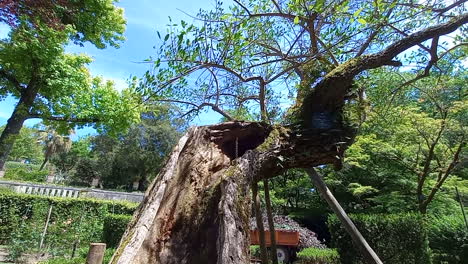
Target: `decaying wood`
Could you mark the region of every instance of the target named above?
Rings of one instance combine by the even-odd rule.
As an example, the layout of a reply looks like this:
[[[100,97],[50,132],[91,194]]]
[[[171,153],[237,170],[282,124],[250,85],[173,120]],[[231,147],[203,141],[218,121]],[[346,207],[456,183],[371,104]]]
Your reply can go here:
[[[340,168],[342,157],[345,150],[352,142],[356,131],[347,126],[342,119],[342,112],[346,96],[350,91],[354,77],[363,71],[386,65],[399,66],[399,62],[393,61],[394,57],[403,51],[426,40],[452,32],[462,25],[468,22],[468,13],[446,23],[409,35],[390,45],[380,53],[360,56],[338,66],[316,84],[301,95],[295,108],[296,122],[288,126],[274,126],[261,122],[228,122],[210,126],[191,128],[175,148],[164,168],[146,192],[144,200],[126,231],[114,256],[111,263],[127,264],[154,263],[174,264],[197,263],[237,264],[249,262],[248,250],[249,246],[249,222],[251,203],[249,189],[252,183],[273,177],[290,168],[307,168],[327,164],[334,164],[336,168]],[[374,258],[375,263],[379,263],[378,258]]]

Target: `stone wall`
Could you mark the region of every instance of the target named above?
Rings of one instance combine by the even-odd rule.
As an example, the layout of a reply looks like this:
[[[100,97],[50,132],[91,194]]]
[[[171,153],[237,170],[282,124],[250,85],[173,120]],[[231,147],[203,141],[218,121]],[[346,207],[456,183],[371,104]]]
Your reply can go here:
[[[63,186],[51,185],[47,185],[27,183],[8,181],[0,181],[0,187],[5,187],[15,191],[15,192],[22,193],[40,195],[58,197],[67,197],[76,198],[80,197],[85,198],[92,198],[108,200],[124,200],[132,202],[140,203],[143,199],[144,193],[129,193],[123,192],[109,191],[97,189],[83,188],[79,188]]]

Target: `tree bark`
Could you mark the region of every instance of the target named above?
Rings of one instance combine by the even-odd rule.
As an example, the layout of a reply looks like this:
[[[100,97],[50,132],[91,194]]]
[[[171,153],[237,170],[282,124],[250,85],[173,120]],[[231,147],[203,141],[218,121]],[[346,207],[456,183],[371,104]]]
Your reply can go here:
[[[320,194],[326,201],[343,225],[345,229],[352,238],[354,243],[358,246],[362,253],[367,263],[372,264],[382,264],[382,262],[374,251],[369,245],[365,239],[359,231],[330,191],[321,177],[313,168],[307,168],[306,171],[310,177]]]
[[[39,171],[43,171],[42,170],[45,166],[47,163],[49,158],[47,157],[45,157],[45,158],[39,169]]]
[[[8,119],[7,124],[0,137],[0,170],[3,170],[6,161],[11,151],[16,140],[23,125],[25,120],[29,119],[29,112],[32,105],[38,93],[38,89],[36,85],[30,84],[23,92],[19,101],[15,107],[11,117]]]
[[[346,139],[336,135],[337,131],[320,132],[302,131],[298,134],[281,127],[273,127],[264,123],[228,122],[211,126],[191,128],[187,134],[180,140],[163,169],[153,183],[149,186],[144,199],[123,237],[111,263],[220,263],[249,263],[249,224],[251,202],[249,189],[253,183],[263,179],[273,177],[290,167],[297,167],[303,164],[325,164],[334,161],[343,151],[335,146],[345,144]],[[238,149],[236,152],[236,141],[238,141]],[[296,156],[292,153],[302,153]],[[307,139],[302,136],[308,134]]]
[[[251,204],[250,197],[250,187],[255,175],[255,166],[251,166],[256,158],[255,153],[247,151],[245,145],[238,147],[244,156],[234,161],[235,149],[235,140],[217,143],[213,138],[213,126],[193,128],[180,140],[163,169],[147,191],[143,202],[135,214],[134,218],[123,237],[111,263],[162,263],[166,264],[201,263],[249,263],[249,221]]]
[[[351,90],[354,77],[364,71],[387,65],[398,66],[402,63],[392,61],[394,57],[405,50],[431,38],[453,32],[462,25],[468,22],[468,14],[464,14],[446,23],[425,29],[407,36],[389,46],[379,53],[360,56],[338,66],[326,75],[316,84],[298,98],[293,116],[297,122],[288,127],[274,126],[259,122],[228,122],[217,125],[193,128],[181,139],[164,168],[148,189],[144,199],[123,237],[111,263],[162,263],[166,264],[203,263],[229,264],[248,263],[250,202],[249,188],[254,182],[273,177],[290,168],[307,168],[327,164],[334,164],[336,168],[340,168],[344,151],[352,142],[356,131],[348,126],[342,119],[342,114],[345,98]],[[331,205],[339,212],[338,217],[345,215],[338,203],[332,200]],[[348,231],[353,236],[355,227],[348,223]],[[334,198],[324,185],[325,197]],[[372,263],[382,263],[375,255]]]

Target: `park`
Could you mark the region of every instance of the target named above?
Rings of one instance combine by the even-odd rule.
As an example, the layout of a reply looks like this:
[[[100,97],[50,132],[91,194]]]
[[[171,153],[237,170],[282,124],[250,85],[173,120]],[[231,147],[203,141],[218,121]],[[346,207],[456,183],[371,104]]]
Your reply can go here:
[[[249,263],[274,264],[459,264],[468,262],[468,223],[466,212],[468,201],[468,17],[466,0],[388,0],[290,0],[174,1],[170,3],[121,0],[4,0],[0,5],[0,263],[77,264],[245,264]]]

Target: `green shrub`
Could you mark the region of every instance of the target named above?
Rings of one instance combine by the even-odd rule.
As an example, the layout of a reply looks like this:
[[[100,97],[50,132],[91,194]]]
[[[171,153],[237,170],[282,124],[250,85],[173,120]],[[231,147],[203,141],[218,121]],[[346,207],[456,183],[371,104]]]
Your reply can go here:
[[[34,170],[38,171],[40,167],[40,165],[34,164],[28,164],[20,162],[11,161],[7,161],[5,164],[5,168],[6,170],[11,169],[15,169],[20,168],[31,171]]]
[[[310,248],[306,248],[297,253],[297,262],[295,263],[302,264],[338,264],[339,262],[339,255],[336,249],[328,249]]]
[[[119,242],[125,231],[128,224],[133,217],[130,215],[126,215],[109,214],[104,218],[103,237],[104,244],[105,242],[109,248],[113,248],[117,247]]]
[[[14,256],[18,256],[23,252],[37,249],[39,245],[40,237],[44,228],[49,208],[53,206],[46,237],[44,242],[49,254],[56,256],[63,256],[70,253],[73,245],[76,241],[80,241],[81,246],[87,245],[91,242],[102,242],[103,223],[104,216],[111,213],[126,214],[132,214],[138,204],[124,202],[118,202],[77,198],[66,198],[50,197],[10,193],[0,193],[0,244],[9,245],[10,249]]]
[[[415,214],[394,214],[392,215],[352,215],[350,216],[358,229],[383,262],[387,264],[426,264],[431,263],[430,252],[428,244],[426,228],[422,216]],[[332,239],[332,246],[338,249],[342,264],[350,264],[365,263],[357,247],[353,244],[351,239],[335,216],[331,216],[328,221],[328,224]]]
[[[429,245],[433,252],[433,259],[434,263],[440,263],[461,264],[463,259],[468,261],[468,233],[462,215],[452,215],[448,216],[435,216],[429,217],[428,225]]]
[[[30,170],[23,168],[9,168],[11,169],[6,169],[5,174],[5,179],[21,181],[36,182],[44,182],[48,174],[48,171]]]
[[[82,253],[77,257],[71,259],[67,257],[58,257],[54,258],[44,261],[39,262],[38,264],[84,264],[86,260],[86,256],[88,251],[88,248],[84,248],[78,251]],[[111,258],[115,251],[115,249],[106,249],[104,257],[103,262],[105,264],[109,263]]]

